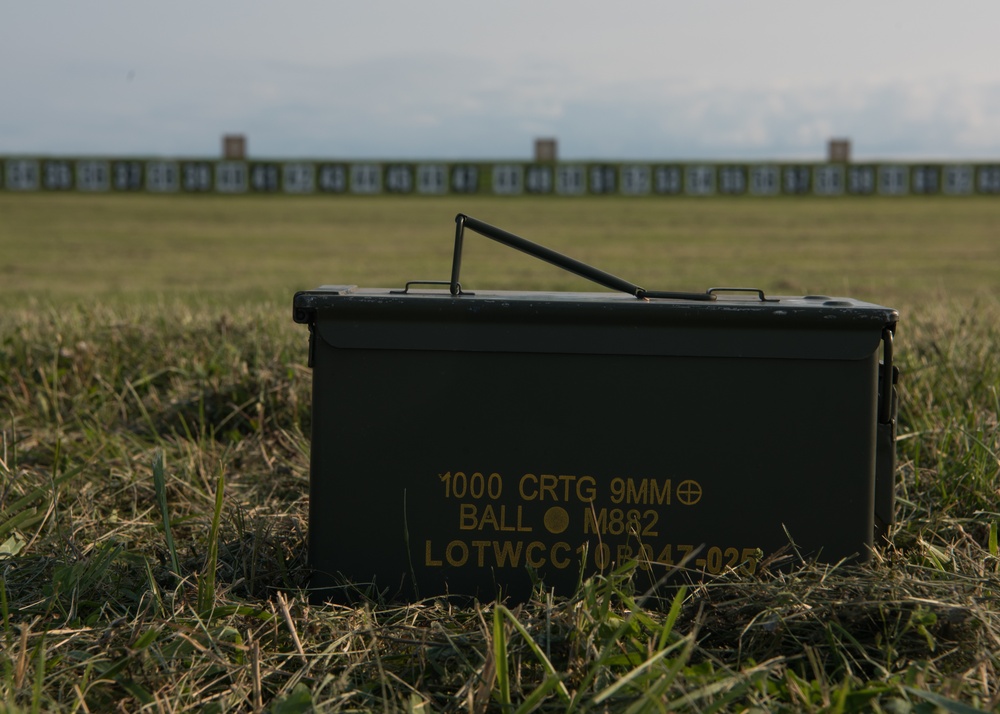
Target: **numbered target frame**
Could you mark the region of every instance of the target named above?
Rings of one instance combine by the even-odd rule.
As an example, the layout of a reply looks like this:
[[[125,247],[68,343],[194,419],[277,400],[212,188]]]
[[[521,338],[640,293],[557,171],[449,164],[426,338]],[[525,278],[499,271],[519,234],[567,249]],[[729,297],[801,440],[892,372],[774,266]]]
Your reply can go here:
[[[491,182],[492,192],[497,195],[503,195],[510,196],[522,194],[524,189],[524,172],[523,167],[519,164],[497,164],[492,167],[491,178]]]
[[[213,191],[213,163],[206,161],[183,161],[180,165],[181,189],[187,193],[207,193]]]
[[[180,188],[181,169],[176,161],[149,161],[145,168],[145,187],[148,192],[159,193],[176,193]]]
[[[617,189],[617,166],[610,164],[593,164],[588,166],[587,171],[588,177],[588,192],[593,195],[608,195],[616,193]]]
[[[85,192],[107,192],[110,187],[110,163],[105,160],[88,159],[76,161],[75,172],[76,189]]]
[[[281,168],[279,164],[271,162],[253,162],[248,165],[248,178],[249,190],[255,193],[278,193],[281,189]]]
[[[848,194],[858,196],[868,196],[875,195],[876,191],[876,166],[872,165],[849,165],[846,172],[847,176],[846,188]]]
[[[347,192],[348,188],[348,165],[343,163],[320,163],[317,168],[317,186],[320,193],[329,194],[343,194]]]
[[[941,171],[940,167],[933,165],[917,165],[910,167],[910,184],[912,193],[918,195],[932,195],[941,193]]]
[[[425,195],[443,195],[448,193],[449,187],[449,174],[447,165],[435,163],[425,163],[417,166],[416,175],[416,179],[417,193]]]
[[[48,159],[41,162],[41,186],[46,191],[69,191],[74,189],[74,167],[71,161],[63,159]]]
[[[215,165],[215,187],[217,192],[228,194],[243,194],[247,192],[249,184],[249,174],[248,165],[241,161],[223,161]]]
[[[466,195],[653,196],[853,196],[1000,195],[1000,163],[782,163],[530,162],[483,162],[261,161],[188,159],[86,158],[0,156],[0,190],[13,192],[176,193],[331,195]]]
[[[461,194],[474,194],[479,192],[480,174],[479,166],[472,164],[456,164],[449,167],[449,184],[451,192]]]
[[[586,167],[580,164],[562,164],[555,167],[555,190],[556,194],[566,196],[580,196],[585,195],[587,190]]]
[[[765,164],[763,165],[752,165],[749,169],[749,194],[755,196],[776,196],[781,194],[781,174],[780,167],[776,165]]]
[[[904,196],[908,194],[910,190],[909,172],[907,166],[896,164],[883,164],[878,167],[878,191],[879,195],[888,196]]]
[[[619,174],[620,184],[620,191],[623,195],[634,196],[645,196],[650,194],[652,190],[652,182],[651,167],[646,164],[628,164],[621,166]]]
[[[943,168],[942,192],[947,195],[954,196],[966,196],[975,193],[975,174],[973,166],[969,165],[945,165]]]
[[[812,167],[813,175],[813,190],[816,195],[823,196],[839,196],[844,194],[845,190],[845,177],[844,166],[841,164],[824,164]]]
[[[653,191],[656,195],[665,196],[676,196],[682,194],[684,189],[683,167],[679,165],[657,165],[652,168],[653,184]]]
[[[142,161],[134,160],[117,160],[111,162],[111,179],[113,189],[117,192],[134,192],[144,190],[144,171],[145,165]]]
[[[1000,194],[1000,165],[981,165],[977,167],[976,174],[977,179],[976,184],[978,192],[982,194]]]
[[[349,166],[349,192],[357,195],[376,195],[382,193],[382,166],[377,163],[356,163]]]
[[[716,174],[714,165],[702,164],[686,165],[684,177],[684,190],[686,195],[693,196],[711,196],[716,194]]]
[[[783,166],[781,170],[782,188],[782,192],[786,195],[805,195],[811,193],[812,189],[812,175],[811,166],[800,164],[790,164]]]
[[[288,162],[281,165],[283,191],[288,194],[313,194],[316,189],[316,168],[314,164],[309,162]]]
[[[724,165],[717,168],[719,194],[725,195],[742,195],[746,194],[748,185],[747,174],[747,167],[740,165]]]
[[[35,191],[39,190],[40,177],[39,161],[34,159],[7,159],[4,164],[4,186],[7,191]]]
[[[525,192],[532,194],[551,194],[554,190],[555,185],[554,176],[554,167],[550,164],[534,164],[526,167],[525,172]]]
[[[414,169],[412,165],[399,163],[395,163],[386,165],[384,171],[384,180],[385,192],[393,194],[411,194],[414,190]]]

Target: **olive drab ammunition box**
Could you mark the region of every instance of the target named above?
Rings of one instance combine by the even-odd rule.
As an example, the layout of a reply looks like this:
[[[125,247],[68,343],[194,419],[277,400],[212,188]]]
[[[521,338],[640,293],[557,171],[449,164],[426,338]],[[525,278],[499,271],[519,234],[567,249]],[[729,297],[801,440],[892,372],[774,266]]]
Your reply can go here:
[[[394,600],[448,594],[525,600],[537,583],[570,595],[582,577],[634,559],[650,584],[678,565],[685,573],[753,573],[762,558],[783,551],[826,562],[864,558],[893,521],[896,403],[891,343],[899,314],[893,309],[845,298],[768,296],[756,289],[714,288],[702,293],[652,292],[462,214],[457,219],[452,277],[438,288],[415,282],[399,290],[326,286],[294,296],[294,319],[310,328],[309,358],[313,373],[309,554],[314,598],[345,600],[361,592]],[[459,280],[464,229],[468,228],[621,292],[573,293],[464,291]]]

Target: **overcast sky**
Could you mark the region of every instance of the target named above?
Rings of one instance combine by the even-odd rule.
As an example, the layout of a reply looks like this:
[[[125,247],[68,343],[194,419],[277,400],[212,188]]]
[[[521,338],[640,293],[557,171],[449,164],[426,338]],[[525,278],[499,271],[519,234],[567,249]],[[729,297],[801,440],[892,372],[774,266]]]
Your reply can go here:
[[[218,156],[223,133],[246,133],[251,157],[529,159],[535,137],[556,136],[562,159],[697,159],[821,158],[830,137],[850,136],[855,158],[1000,159],[1000,1],[848,0],[817,2],[798,0],[620,1],[562,0],[341,2],[317,0],[28,1],[0,0],[0,153]]]

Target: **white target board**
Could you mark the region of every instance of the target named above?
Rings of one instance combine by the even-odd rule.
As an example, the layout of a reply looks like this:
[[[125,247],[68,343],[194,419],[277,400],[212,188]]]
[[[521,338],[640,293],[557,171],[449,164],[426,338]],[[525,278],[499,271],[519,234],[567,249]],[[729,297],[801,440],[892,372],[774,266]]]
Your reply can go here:
[[[547,194],[553,192],[553,171],[551,166],[543,165],[533,165],[527,167],[525,173],[525,188],[528,193],[539,194]]]
[[[221,162],[216,165],[215,176],[215,183],[216,191],[228,194],[238,194],[247,192],[248,182],[248,173],[246,164],[242,162]]]
[[[879,165],[878,172],[878,192],[881,195],[898,196],[906,195],[909,191],[909,184],[907,167],[893,164]]]
[[[315,168],[313,164],[304,162],[290,162],[282,165],[282,185],[285,193],[294,194],[310,194],[315,192]]]
[[[661,195],[675,195],[680,194],[683,190],[683,174],[680,166],[657,166],[653,171],[653,184],[655,193]]]
[[[749,193],[756,196],[774,196],[780,194],[780,171],[778,166],[772,165],[755,165],[750,167],[749,172]]]
[[[378,194],[382,192],[381,173],[381,169],[380,165],[371,163],[364,163],[350,165],[350,191],[355,194],[370,195]]]
[[[784,167],[783,172],[783,193],[792,195],[809,193],[811,184],[811,170],[810,166],[794,165]]]
[[[143,166],[142,162],[132,160],[114,161],[111,168],[113,189],[117,191],[136,191],[141,190],[143,181]]]
[[[417,168],[417,192],[421,194],[430,195],[441,195],[448,192],[447,167],[442,164],[420,164]]]
[[[498,195],[515,195],[523,193],[523,171],[521,165],[511,164],[494,165],[492,173],[492,182],[493,192]]]
[[[937,166],[912,166],[910,173],[910,184],[912,193],[924,195],[929,194],[937,194],[940,190],[940,174]]]
[[[854,195],[872,195],[875,191],[875,168],[872,166],[849,166],[847,174],[847,192]]]
[[[393,164],[387,166],[385,170],[385,188],[387,192],[399,194],[408,194],[413,192],[414,184],[412,167],[404,164]]]
[[[322,164],[318,170],[318,185],[321,192],[328,193],[344,193],[347,189],[347,167],[341,164]]]
[[[616,184],[617,172],[615,167],[610,165],[593,165],[589,167],[589,192],[592,194],[611,194],[616,192]]]
[[[179,179],[180,173],[177,163],[169,161],[151,161],[146,164],[146,191],[160,193],[170,193],[178,191],[180,183]]]
[[[585,170],[583,166],[579,165],[561,165],[556,168],[555,173],[555,190],[558,195],[581,195],[585,193],[586,189]]]
[[[5,167],[5,184],[7,189],[15,191],[34,191],[39,189],[39,165],[37,160],[29,159],[13,159],[7,161]]]
[[[943,168],[943,182],[942,189],[945,194],[950,195],[969,195],[973,193],[974,189],[974,175],[973,168],[968,165],[948,165]]]
[[[814,167],[814,190],[815,194],[823,196],[835,196],[843,194],[845,185],[844,166],[837,164],[828,164]]]
[[[479,186],[479,175],[477,166],[469,164],[451,166],[450,188],[452,192],[463,194],[477,193]]]
[[[723,166],[718,169],[719,190],[721,194],[730,195],[741,195],[747,192],[747,188],[746,169],[741,166]]]
[[[186,162],[182,164],[181,169],[182,186],[184,191],[189,192],[206,192],[212,190],[212,166],[209,162],[197,161],[192,162]]]
[[[90,192],[104,192],[109,189],[110,181],[110,171],[108,162],[99,160],[84,160],[76,163],[76,185],[78,190]]]
[[[71,163],[65,160],[47,160],[42,163],[42,185],[45,190],[56,191],[65,191],[73,188],[73,173]]]
[[[715,194],[715,167],[708,165],[691,165],[686,167],[685,176],[685,191],[688,195],[699,196],[706,196]]]
[[[1000,193],[1000,166],[992,165],[979,166],[977,171],[978,177],[978,189],[980,193],[993,194]]]
[[[651,191],[651,174],[649,165],[635,164],[630,165],[623,165],[620,170],[621,193],[625,195],[634,196],[648,195]]]
[[[251,189],[255,192],[262,193],[270,193],[277,192],[280,187],[280,175],[279,168],[276,164],[266,163],[255,163],[250,166],[249,171],[249,181]]]

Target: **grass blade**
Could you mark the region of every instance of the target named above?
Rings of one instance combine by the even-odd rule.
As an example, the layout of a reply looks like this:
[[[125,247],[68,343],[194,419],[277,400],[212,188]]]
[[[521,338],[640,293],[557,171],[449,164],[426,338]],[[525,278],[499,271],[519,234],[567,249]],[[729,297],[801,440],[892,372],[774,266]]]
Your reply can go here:
[[[32,704],[31,710],[33,714],[41,711],[41,701],[44,688],[44,684],[46,668],[45,635],[43,634],[37,646],[36,657],[36,662],[33,685]]]
[[[561,687],[565,689],[564,685],[561,679],[558,675],[553,674],[548,676],[522,703],[520,707],[516,710],[515,714],[527,714],[537,708],[544,698],[554,689]]]
[[[87,464],[81,464],[56,477],[45,486],[39,486],[8,504],[0,513],[0,541],[4,541],[5,535],[15,528],[22,528],[35,523],[46,513],[49,505],[54,498],[59,487],[83,471]],[[23,510],[40,499],[43,499],[41,505],[32,510]]]
[[[694,647],[695,639],[691,637],[681,641],[685,646],[683,652],[669,664],[665,672],[655,680],[649,690],[643,693],[643,697],[637,701],[626,711],[630,714],[647,710],[646,704],[654,702],[662,707],[662,701],[667,691],[676,679],[681,670],[689,660]],[[675,711],[668,706],[663,706],[664,711]]]
[[[493,636],[494,658],[496,666],[496,679],[499,701],[502,711],[510,711],[512,707],[510,692],[510,686],[507,653],[507,646],[503,624],[502,606],[498,605],[494,611],[493,624]]]
[[[8,644],[8,648],[11,646],[12,632],[9,619],[9,607],[7,595],[6,582],[6,578],[0,578],[0,616],[2,616],[2,627]]]
[[[208,555],[203,574],[198,580],[198,588],[197,599],[199,612],[205,614],[211,611],[215,601],[216,591],[215,585],[218,556],[218,537],[224,498],[225,474],[221,469],[217,482],[212,522],[209,537],[209,545]]]
[[[179,576],[180,571],[175,544],[173,538],[166,492],[163,452],[157,450],[153,462],[153,478],[157,501],[163,524],[165,540],[170,557],[170,561],[172,572]]]
[[[681,586],[677,591],[672,601],[670,609],[661,629],[658,644],[658,649],[663,649],[666,645],[667,641],[680,614],[687,592],[686,586]]]
[[[620,677],[594,697],[594,703],[600,704],[609,698],[613,696],[620,690],[631,683],[641,675],[653,667],[669,654],[683,645],[687,643],[687,640],[679,640],[679,641],[661,650],[651,657],[640,664],[624,675]]]
[[[550,660],[509,609],[499,604],[496,610],[507,617],[524,640],[546,672],[547,678],[539,688],[543,686],[549,687],[550,679],[555,678],[556,685],[551,685],[557,687],[560,699],[567,703],[571,700],[569,693]],[[528,698],[533,699],[534,693]]]
[[[750,686],[753,681],[743,677],[733,676],[704,686],[685,694],[673,701],[663,704],[667,710],[675,711],[684,706],[689,706],[699,700],[725,692],[727,692],[712,705],[699,711],[710,712],[716,710],[745,692]]]
[[[933,692],[906,686],[902,688],[910,695],[921,699],[932,704],[937,707],[953,714],[982,714],[982,710],[970,706],[963,703]]]

